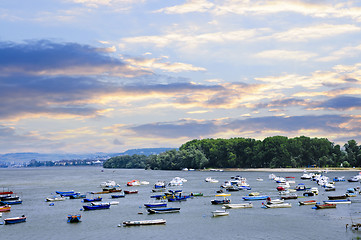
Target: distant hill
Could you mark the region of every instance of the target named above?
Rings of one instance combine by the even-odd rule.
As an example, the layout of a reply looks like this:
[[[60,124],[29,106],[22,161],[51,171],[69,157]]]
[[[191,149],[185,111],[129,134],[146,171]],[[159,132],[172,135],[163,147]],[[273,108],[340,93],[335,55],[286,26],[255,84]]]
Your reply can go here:
[[[102,160],[108,159],[115,156],[126,155],[131,155],[135,154],[148,156],[154,154],[158,154],[175,148],[143,148],[141,149],[131,149],[126,151],[122,153],[105,153],[101,152],[97,153],[81,154],[46,154],[42,153],[30,152],[14,153],[0,154],[0,164],[20,164],[26,162],[30,162],[31,160],[42,161],[49,161],[72,160],[83,160],[87,159],[94,160]]]

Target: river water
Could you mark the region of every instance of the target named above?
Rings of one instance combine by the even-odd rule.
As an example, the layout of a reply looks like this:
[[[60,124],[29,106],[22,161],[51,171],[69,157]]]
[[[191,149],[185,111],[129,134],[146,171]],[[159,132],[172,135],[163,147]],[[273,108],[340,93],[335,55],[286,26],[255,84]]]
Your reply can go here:
[[[253,201],[254,208],[244,209],[229,209],[229,216],[217,217],[212,217],[211,211],[221,209],[221,205],[211,205],[211,200],[215,198],[215,193],[223,182],[238,174],[246,178],[253,190],[233,192],[230,198],[232,203],[243,203],[242,197],[256,191],[274,198],[280,198],[276,189],[276,183],[268,179],[270,172],[235,172],[165,171],[122,169],[103,169],[99,167],[54,167],[50,168],[34,168],[0,169],[0,187],[9,188],[22,197],[23,205],[13,205],[11,212],[3,213],[3,218],[27,215],[27,222],[13,225],[0,225],[0,239],[155,239],[159,240],[168,239],[323,239],[356,239],[361,236],[361,232],[346,230],[345,225],[351,223],[351,217],[354,222],[361,222],[361,195],[352,198],[353,204],[339,204],[336,209],[315,210],[310,206],[299,206],[297,201],[314,199],[321,202],[327,199],[327,195],[343,195],[348,188],[357,186],[361,183],[337,182],[335,192],[326,192],[319,186],[320,194],[315,197],[300,198],[296,200],[287,200],[292,204],[292,208],[266,209],[262,208],[262,201]],[[123,190],[137,189],[140,193],[127,195],[123,198],[113,200],[119,201],[119,205],[115,205],[106,210],[86,211],[81,211],[83,204],[80,199],[69,199],[49,205],[44,198],[55,195],[55,191],[74,190],[83,193],[88,193],[86,197],[92,197],[89,192],[100,191],[99,184],[108,180],[113,180],[120,184]],[[205,196],[193,198],[183,202],[168,203],[168,207],[181,207],[180,213],[148,215],[142,204],[152,201],[150,197],[155,194],[150,191],[157,180],[168,181],[177,176],[188,180],[182,187],[184,194],[192,192],[202,192]],[[117,227],[122,221],[131,220],[157,219],[162,217],[167,221],[166,225],[143,226],[137,227]],[[315,182],[300,179],[301,173],[274,173],[278,176],[294,176],[297,183],[303,183],[308,187],[318,187]],[[359,172],[330,172],[326,174],[329,178],[345,176],[345,180]],[[82,214],[82,222],[75,224],[67,223],[67,214]],[[151,182],[137,187],[127,187],[126,182],[134,179]],[[219,184],[205,182],[205,177],[212,177],[219,180]],[[102,194],[103,200],[112,201],[109,194]],[[265,181],[256,181],[259,176]],[[297,193],[302,196],[302,191]]]

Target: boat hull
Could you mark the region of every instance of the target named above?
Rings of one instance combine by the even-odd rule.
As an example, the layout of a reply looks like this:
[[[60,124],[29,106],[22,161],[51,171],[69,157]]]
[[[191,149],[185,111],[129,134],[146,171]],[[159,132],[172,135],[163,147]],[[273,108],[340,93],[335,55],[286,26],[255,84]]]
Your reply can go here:
[[[24,222],[26,221],[26,217],[25,216],[23,217],[17,217],[4,219],[5,224],[14,224]]]
[[[95,210],[108,209],[110,208],[110,204],[106,204],[102,205],[84,205],[83,208],[85,210]]]
[[[131,221],[125,221],[123,222],[123,226],[133,226],[150,225],[155,225],[166,224],[166,220],[162,219],[156,219],[152,220],[147,220]]]
[[[156,214],[171,213],[176,213],[180,211],[180,208],[150,208],[152,209],[148,209],[149,214]]]

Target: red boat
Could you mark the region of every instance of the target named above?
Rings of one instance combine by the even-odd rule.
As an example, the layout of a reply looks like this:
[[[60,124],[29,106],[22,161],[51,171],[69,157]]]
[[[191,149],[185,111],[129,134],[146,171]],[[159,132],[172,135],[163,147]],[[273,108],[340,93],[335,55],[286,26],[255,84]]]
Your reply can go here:
[[[130,190],[132,191],[128,190],[124,190],[124,193],[127,194],[134,194],[138,193],[138,190]]]
[[[322,205],[317,204],[314,206],[318,209],[323,209],[332,208],[336,208],[336,204],[320,204]]]
[[[2,191],[4,192],[0,192],[0,195],[9,195],[14,193],[11,191]]]

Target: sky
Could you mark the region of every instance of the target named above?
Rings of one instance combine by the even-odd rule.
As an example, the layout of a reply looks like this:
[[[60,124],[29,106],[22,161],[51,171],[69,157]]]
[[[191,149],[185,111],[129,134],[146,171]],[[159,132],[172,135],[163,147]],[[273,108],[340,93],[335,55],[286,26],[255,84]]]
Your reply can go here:
[[[180,147],[184,143],[193,139],[242,137],[262,140],[267,137],[279,135],[291,138],[301,136],[324,138],[342,146],[351,139],[361,142],[361,1],[321,0],[171,0],[1,0],[0,5],[0,153],[24,152],[65,153],[121,152],[136,148]]]

